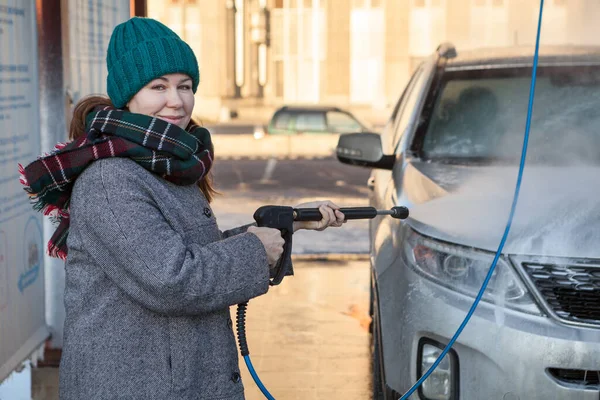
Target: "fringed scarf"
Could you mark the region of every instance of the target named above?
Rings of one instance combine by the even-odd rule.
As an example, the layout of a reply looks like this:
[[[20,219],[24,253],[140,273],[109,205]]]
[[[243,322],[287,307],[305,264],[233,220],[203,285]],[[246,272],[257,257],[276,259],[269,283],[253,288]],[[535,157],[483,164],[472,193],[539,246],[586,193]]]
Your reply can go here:
[[[69,207],[73,184],[79,175],[95,160],[112,157],[128,157],[149,171],[160,175],[165,179],[178,185],[187,185],[195,183],[202,179],[209,171],[213,162],[214,152],[210,134],[205,128],[194,126],[187,131],[161,119],[106,107],[95,110],[86,117],[86,134],[66,144],[59,143],[50,154],[44,154],[24,168],[19,163],[20,180],[28,193],[34,209],[52,217],[59,225],[49,241],[47,251],[50,256],[66,259],[67,251],[66,241],[69,230]]]

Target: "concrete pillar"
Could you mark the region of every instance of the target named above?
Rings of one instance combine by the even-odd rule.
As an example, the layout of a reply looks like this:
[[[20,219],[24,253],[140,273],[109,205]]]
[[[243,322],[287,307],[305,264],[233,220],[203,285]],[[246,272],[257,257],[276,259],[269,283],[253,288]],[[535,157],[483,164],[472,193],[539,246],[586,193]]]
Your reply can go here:
[[[254,97],[258,98],[260,90],[258,83],[258,44],[252,40],[252,19],[256,17],[260,11],[259,2],[256,0],[248,0],[246,3],[247,10],[246,11],[248,26],[247,31],[247,38],[246,42],[248,59],[247,64],[247,79],[246,84],[248,97]]]
[[[412,73],[410,65],[409,48],[409,15],[410,5],[408,1],[386,0],[383,2],[385,17],[385,46],[384,50],[385,54],[384,69],[385,95],[388,103],[392,104],[396,102],[403,89]]]
[[[130,0],[130,12],[131,16],[147,17],[147,1],[145,0]]]
[[[275,49],[276,44],[279,44],[283,33],[280,31],[279,24],[279,16],[281,12],[281,7],[283,3],[275,0],[267,0],[267,7],[270,14],[268,24],[268,31],[270,36],[269,45],[267,48],[267,82],[264,88],[264,103],[270,105],[276,104],[277,94],[277,86],[278,82],[277,75],[278,62],[274,61],[275,55]]]
[[[199,93],[204,96],[211,97],[220,97],[225,94],[226,68],[224,68],[227,59],[225,53],[227,46],[226,17],[227,17],[225,0],[198,0],[198,16],[200,25],[199,38],[188,38],[188,42],[192,45],[196,42],[197,55],[201,74],[201,83],[199,87]]]
[[[221,99],[227,95],[227,68],[225,68],[227,61],[227,41],[228,35],[227,28],[227,9],[225,0],[199,0],[195,14],[199,21],[198,37],[191,37],[187,39],[196,52],[200,69],[200,84],[196,96],[196,114],[201,118],[208,118],[215,119],[220,113]]]
[[[326,11],[326,58],[324,68],[321,73],[322,79],[321,91],[324,101],[339,104],[346,104],[349,102],[350,88],[350,5],[348,0],[328,0]]]

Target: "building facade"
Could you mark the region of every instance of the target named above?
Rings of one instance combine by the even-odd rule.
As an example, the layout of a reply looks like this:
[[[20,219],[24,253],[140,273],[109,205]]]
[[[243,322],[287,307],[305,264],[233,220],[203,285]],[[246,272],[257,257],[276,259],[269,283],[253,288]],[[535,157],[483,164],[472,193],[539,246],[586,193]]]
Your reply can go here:
[[[241,110],[260,107],[268,112],[279,105],[315,103],[336,105],[353,109],[385,110],[395,101],[416,65],[443,41],[453,42],[459,51],[473,48],[534,44],[539,7],[539,0],[167,0],[147,0],[147,16],[162,20],[190,43],[198,56],[201,70],[201,83],[198,95],[198,115],[212,119],[223,117],[223,110]],[[592,19],[600,10],[600,4],[595,0],[546,0],[541,45],[564,44],[579,44],[594,45],[600,35],[600,28]]]

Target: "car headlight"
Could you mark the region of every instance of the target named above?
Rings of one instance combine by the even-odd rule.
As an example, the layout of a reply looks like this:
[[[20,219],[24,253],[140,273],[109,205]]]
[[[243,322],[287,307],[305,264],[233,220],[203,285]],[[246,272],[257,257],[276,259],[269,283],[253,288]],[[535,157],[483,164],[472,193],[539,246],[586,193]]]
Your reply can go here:
[[[406,262],[423,275],[450,289],[457,291],[475,298],[482,285],[494,259],[494,254],[492,253],[442,242],[426,237],[413,231],[404,242],[403,253]],[[516,309],[529,313],[540,315],[540,311],[526,287],[512,268],[504,259],[500,258],[484,294],[482,300],[498,305]]]

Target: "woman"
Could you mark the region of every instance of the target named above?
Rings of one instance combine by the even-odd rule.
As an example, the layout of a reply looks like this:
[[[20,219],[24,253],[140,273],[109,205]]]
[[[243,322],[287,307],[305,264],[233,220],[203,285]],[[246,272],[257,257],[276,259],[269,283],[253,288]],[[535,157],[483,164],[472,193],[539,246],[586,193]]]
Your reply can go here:
[[[135,17],[115,28],[109,44],[107,58],[109,99],[94,97],[85,100],[76,107],[70,129],[71,142],[23,169],[23,182],[39,209],[58,218],[60,223],[49,244],[49,253],[66,259],[65,322],[63,351],[60,369],[60,399],[244,399],[229,307],[266,293],[269,286],[269,270],[282,253],[283,240],[278,230],[251,226],[220,232],[209,204],[215,192],[208,174],[213,160],[213,150],[208,131],[191,123],[195,92],[199,81],[197,61],[190,47],[168,28],[155,20]],[[344,216],[332,202],[305,203],[304,206],[321,208],[322,221],[294,225],[296,229],[321,229],[342,224]]]

